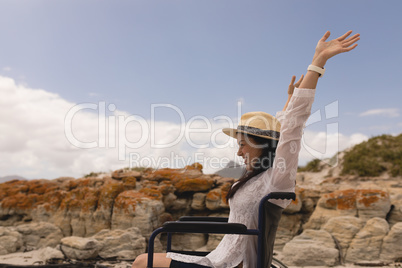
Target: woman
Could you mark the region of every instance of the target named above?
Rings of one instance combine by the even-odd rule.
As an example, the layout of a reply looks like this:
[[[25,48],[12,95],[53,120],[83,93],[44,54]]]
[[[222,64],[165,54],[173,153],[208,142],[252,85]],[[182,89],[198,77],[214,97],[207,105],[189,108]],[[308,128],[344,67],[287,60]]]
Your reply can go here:
[[[302,77],[296,85],[300,82],[300,88],[292,90],[295,77],[293,77],[289,90],[289,97],[283,112],[278,113],[277,118],[262,112],[246,113],[241,117],[241,121],[237,129],[223,129],[224,133],[237,139],[239,146],[238,155],[244,159],[247,172],[242,178],[233,185],[228,194],[228,199],[230,207],[229,222],[238,222],[244,224],[249,228],[257,228],[258,205],[263,196],[271,192],[281,191],[286,192],[294,191],[297,168],[303,127],[310,114],[318,78],[324,74],[324,67],[328,59],[340,53],[351,51],[357,46],[356,42],[360,39],[359,33],[349,37],[353,31],[349,31],[338,38],[327,42],[331,32],[326,32],[318,42],[312,62],[304,78]],[[159,253],[154,255],[154,267],[180,267],[185,263],[191,263],[193,267],[235,267],[242,262],[244,268],[256,268],[257,251],[256,238],[242,235],[225,235],[217,248],[205,257],[194,256],[171,253]],[[146,267],[147,254],[138,256],[132,267]],[[284,208],[288,205],[290,201],[284,200],[277,200],[271,202]]]

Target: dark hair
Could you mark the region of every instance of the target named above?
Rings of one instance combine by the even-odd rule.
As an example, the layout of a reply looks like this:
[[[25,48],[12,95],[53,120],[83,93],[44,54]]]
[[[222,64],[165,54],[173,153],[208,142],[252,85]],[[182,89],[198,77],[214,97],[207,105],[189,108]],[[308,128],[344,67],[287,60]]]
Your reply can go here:
[[[257,164],[253,165],[253,171],[245,171],[241,178],[232,184],[226,197],[227,202],[246,182],[255,176],[267,170],[272,167],[275,156],[275,153],[277,145],[277,141],[275,140],[267,139],[252,135],[244,134],[246,137],[246,139],[252,139],[256,144],[262,148],[262,152],[258,159]]]

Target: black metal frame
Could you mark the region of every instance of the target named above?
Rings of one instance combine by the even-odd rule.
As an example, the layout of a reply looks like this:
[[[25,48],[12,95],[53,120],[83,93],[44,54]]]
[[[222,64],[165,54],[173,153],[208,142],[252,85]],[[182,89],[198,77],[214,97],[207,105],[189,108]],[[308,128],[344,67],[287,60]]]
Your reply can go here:
[[[179,221],[165,222],[162,227],[155,230],[151,235],[148,246],[148,259],[147,268],[153,268],[154,241],[157,235],[161,233],[167,233],[168,237],[167,246],[167,252],[171,252],[171,233],[205,233],[228,234],[257,235],[258,237],[258,253],[257,268],[262,268],[262,256],[264,245],[265,223],[266,222],[265,215],[265,204],[270,199],[288,199],[295,200],[295,193],[291,192],[272,192],[264,197],[260,202],[259,207],[258,229],[248,229],[245,225],[238,223],[228,223],[227,218],[221,217],[191,217],[189,216],[181,217]]]

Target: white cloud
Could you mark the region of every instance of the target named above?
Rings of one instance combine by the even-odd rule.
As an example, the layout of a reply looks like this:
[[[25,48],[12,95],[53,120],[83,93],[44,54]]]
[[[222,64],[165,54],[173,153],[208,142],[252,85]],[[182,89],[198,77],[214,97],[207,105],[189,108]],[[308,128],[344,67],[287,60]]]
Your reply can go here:
[[[197,160],[204,164],[204,173],[212,173],[223,167],[231,160],[239,160],[236,155],[237,149],[235,141],[222,133],[221,129],[227,127],[235,127],[236,120],[224,116],[208,119],[200,117],[196,120],[188,119],[182,124],[158,121],[153,125],[139,115],[133,116],[123,111],[115,110],[111,113],[108,109],[107,103],[93,103],[85,109],[73,111],[79,106],[65,100],[58,95],[39,89],[33,89],[15,83],[13,79],[0,76],[0,176],[15,174],[29,178],[55,178],[61,176],[71,176],[78,177],[91,172],[109,171],[132,165],[150,165],[154,167],[182,167]],[[365,135],[359,134],[348,136],[308,131],[306,130],[304,136],[305,144],[310,150],[302,149],[299,162],[302,164],[312,159],[311,151],[315,151],[324,156],[330,157],[338,151],[367,139]],[[65,119],[68,114],[72,120],[66,125],[71,127],[73,136],[68,139],[65,132]],[[83,149],[73,146],[74,140],[93,148]],[[168,147],[156,148],[155,144],[160,145],[171,143]],[[107,114],[98,113],[104,108]]]
[[[364,116],[378,116],[395,117],[399,117],[399,109],[395,108],[388,108],[386,109],[372,109],[359,114],[359,116],[363,117]]]
[[[322,160],[331,158],[337,153],[369,139],[366,135],[360,133],[356,133],[349,136],[339,133],[316,132],[305,129],[302,141],[302,147],[300,152],[299,161],[299,165],[302,166],[313,159],[318,158]]]
[[[65,100],[56,94],[50,93],[44,90],[29,88],[25,86],[16,84],[13,79],[0,76],[0,165],[1,175],[16,174],[29,178],[53,178],[61,176],[81,176],[90,172],[105,171],[112,170],[130,165],[130,154],[134,154],[131,159],[131,164],[149,164],[155,166],[168,165],[174,167],[180,167],[186,164],[191,164],[198,149],[191,147],[191,143],[197,145],[203,144],[211,148],[213,144],[206,133],[196,134],[197,128],[205,129],[208,125],[204,120],[194,120],[189,126],[159,121],[151,126],[151,122],[138,115],[134,116],[122,111],[116,110],[112,113],[105,108],[110,113],[98,115],[103,103],[86,104],[88,108],[72,110],[78,107],[85,108]],[[211,124],[210,130],[214,132],[224,127],[232,127],[226,120],[208,120]],[[71,122],[67,124],[71,129],[72,136],[68,138],[65,133],[65,117],[70,114]],[[94,147],[89,149],[76,148],[73,143]],[[218,143],[225,139],[221,134],[215,136]],[[162,148],[155,148],[156,145],[171,144]],[[192,132],[186,134],[184,127],[190,128]],[[140,162],[135,156],[139,157],[145,161]]]

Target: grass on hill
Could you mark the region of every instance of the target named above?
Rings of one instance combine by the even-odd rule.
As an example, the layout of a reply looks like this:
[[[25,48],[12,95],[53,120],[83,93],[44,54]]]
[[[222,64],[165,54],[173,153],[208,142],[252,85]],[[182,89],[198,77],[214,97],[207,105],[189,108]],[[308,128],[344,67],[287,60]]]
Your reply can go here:
[[[379,176],[384,172],[388,172],[392,177],[402,176],[402,134],[397,136],[385,135],[374,137],[357,145],[345,152],[342,163],[342,175],[350,174],[370,177]],[[323,166],[320,162],[320,159],[315,159],[307,163],[306,167],[300,167],[298,171],[318,172],[322,170]]]
[[[361,176],[379,176],[382,172],[387,172],[394,177],[402,175],[402,134],[397,136],[385,135],[374,137],[353,147],[350,151],[346,152],[343,161],[343,165],[342,174],[353,174]]]

